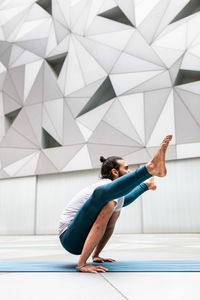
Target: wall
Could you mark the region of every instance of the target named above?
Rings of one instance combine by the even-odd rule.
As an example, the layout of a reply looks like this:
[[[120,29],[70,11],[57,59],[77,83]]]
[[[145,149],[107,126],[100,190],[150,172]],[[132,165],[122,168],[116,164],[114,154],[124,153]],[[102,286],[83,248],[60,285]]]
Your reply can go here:
[[[148,191],[131,205],[123,209],[117,224],[115,232],[120,233],[147,233],[200,232],[200,220],[199,216],[200,206],[200,191],[199,180],[200,158],[167,162],[168,175],[164,178],[156,178],[157,191]],[[95,181],[98,177],[99,170],[87,170],[60,174],[36,176],[20,178],[6,179],[0,181],[0,235],[15,234],[56,234],[59,217],[66,204],[77,191]]]

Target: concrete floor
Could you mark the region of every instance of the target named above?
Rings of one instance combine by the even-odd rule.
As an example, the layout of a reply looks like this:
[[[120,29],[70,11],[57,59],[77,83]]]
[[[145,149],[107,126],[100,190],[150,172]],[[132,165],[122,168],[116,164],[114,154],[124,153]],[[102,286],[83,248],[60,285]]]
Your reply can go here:
[[[98,299],[111,300],[125,299],[134,300],[171,300],[200,299],[200,272],[163,272],[158,273],[150,272],[134,272],[132,273],[113,273],[95,274],[73,273],[0,273],[0,295],[2,300],[41,300],[65,299],[74,300],[100,300]],[[114,235],[105,249],[102,253],[102,256],[115,258],[117,260],[200,260],[200,234],[125,234],[123,235]],[[77,256],[69,254],[60,246],[58,236],[0,236],[0,253],[1,261],[77,261]]]

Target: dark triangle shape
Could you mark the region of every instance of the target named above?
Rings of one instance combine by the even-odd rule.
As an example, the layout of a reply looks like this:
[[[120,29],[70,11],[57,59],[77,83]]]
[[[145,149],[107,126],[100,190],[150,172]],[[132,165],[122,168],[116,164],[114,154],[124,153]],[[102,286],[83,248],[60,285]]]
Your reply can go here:
[[[64,62],[67,55],[67,52],[64,53],[59,55],[58,55],[47,58],[46,59],[47,62],[51,68],[55,73],[57,77],[58,77],[62,68]]]
[[[127,17],[121,9],[117,6],[115,7],[110,9],[98,15],[99,16],[110,19],[111,20],[119,22],[126,25],[130,25],[130,26],[134,27],[134,26]]]
[[[84,114],[107,102],[112,99],[116,97],[116,95],[109,77],[107,77],[103,83],[101,85],[83,108],[77,117],[79,117]]]
[[[9,129],[17,117],[22,108],[20,108],[7,114],[5,114],[5,116],[7,123],[7,128]]]
[[[200,11],[200,1],[198,0],[191,0],[180,12],[171,22],[170,24],[187,17],[199,11]]]
[[[200,81],[200,71],[186,70],[180,70],[177,75],[177,77],[175,81],[175,83],[176,87],[178,85],[185,84],[197,81]]]
[[[42,129],[42,149],[52,148],[57,147],[61,147],[62,145],[55,140],[43,127]]]
[[[53,0],[38,0],[37,3],[39,5],[50,14],[52,15],[52,3],[51,1]]]

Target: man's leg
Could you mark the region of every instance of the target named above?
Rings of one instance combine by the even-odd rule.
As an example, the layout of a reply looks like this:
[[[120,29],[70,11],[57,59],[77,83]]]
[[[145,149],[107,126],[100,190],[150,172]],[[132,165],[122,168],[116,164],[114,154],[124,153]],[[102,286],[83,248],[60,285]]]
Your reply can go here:
[[[81,254],[84,245],[87,237],[95,221],[102,209],[108,202],[125,195],[130,192],[138,185],[144,181],[152,176],[165,176],[166,172],[165,163],[165,152],[168,145],[172,137],[173,136],[167,136],[163,141],[159,149],[153,159],[145,166],[135,171],[121,177],[112,182],[96,188],[91,196],[84,204],[78,212],[66,231],[62,234],[60,239],[62,244],[65,249],[71,253],[76,254]]]

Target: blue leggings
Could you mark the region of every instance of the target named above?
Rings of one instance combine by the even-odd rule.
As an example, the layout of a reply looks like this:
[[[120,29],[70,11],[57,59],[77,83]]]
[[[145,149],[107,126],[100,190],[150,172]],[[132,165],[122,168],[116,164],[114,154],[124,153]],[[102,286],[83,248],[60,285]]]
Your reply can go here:
[[[142,182],[151,177],[152,175],[149,174],[145,166],[144,166],[134,171],[121,177],[107,184],[97,187],[89,198],[82,206],[78,211],[74,218],[68,227],[60,236],[60,240],[63,247],[70,253],[79,255],[82,251],[85,241],[90,230],[100,212],[105,205],[110,201],[124,196],[124,207],[130,204],[138,197],[149,188]]]

